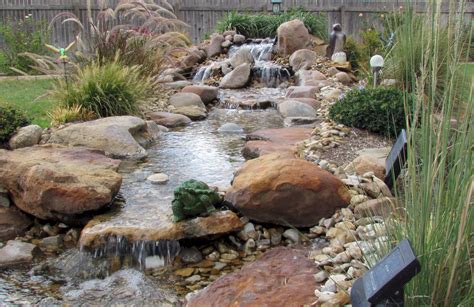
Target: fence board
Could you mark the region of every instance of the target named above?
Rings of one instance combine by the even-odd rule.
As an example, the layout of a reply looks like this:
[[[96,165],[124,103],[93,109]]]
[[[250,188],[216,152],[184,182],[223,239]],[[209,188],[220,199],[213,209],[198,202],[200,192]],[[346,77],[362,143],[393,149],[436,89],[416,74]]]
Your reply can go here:
[[[283,0],[283,10],[302,7],[311,12],[326,12],[328,16],[328,31],[331,24],[338,22],[342,24],[345,31],[356,36],[360,29],[369,25],[380,26],[380,14],[404,6],[405,0]],[[271,5],[270,0],[167,0],[176,7],[179,18],[190,25],[190,36],[195,43],[200,42],[206,34],[212,33],[217,21],[229,12],[234,11],[252,13],[263,12],[267,13],[271,12]],[[0,0],[0,23],[20,20],[30,13],[35,20],[44,20],[49,22],[55,15],[63,11],[72,12],[79,16],[83,24],[87,24],[87,10],[86,6],[87,0]],[[58,24],[54,26],[51,42],[58,45],[65,45],[74,38],[75,28],[71,24],[64,26]],[[467,5],[466,12],[466,19],[472,19],[474,14],[474,0],[470,0]],[[91,0],[93,8],[93,15],[97,14],[104,0]],[[414,1],[417,11],[423,11],[427,1]],[[104,2],[114,5],[120,0],[107,0]],[[447,12],[447,3],[444,3],[442,10]]]

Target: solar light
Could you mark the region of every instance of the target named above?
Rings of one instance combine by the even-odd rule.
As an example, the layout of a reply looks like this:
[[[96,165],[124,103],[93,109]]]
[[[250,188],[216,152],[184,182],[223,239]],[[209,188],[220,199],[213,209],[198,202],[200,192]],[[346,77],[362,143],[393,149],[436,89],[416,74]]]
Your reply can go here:
[[[374,55],[370,60],[370,65],[374,74],[374,88],[378,83],[378,76],[381,70],[384,66],[384,60],[382,56],[378,55]]]
[[[282,0],[271,0],[272,6],[272,10],[274,14],[280,14],[281,10],[281,8]]]

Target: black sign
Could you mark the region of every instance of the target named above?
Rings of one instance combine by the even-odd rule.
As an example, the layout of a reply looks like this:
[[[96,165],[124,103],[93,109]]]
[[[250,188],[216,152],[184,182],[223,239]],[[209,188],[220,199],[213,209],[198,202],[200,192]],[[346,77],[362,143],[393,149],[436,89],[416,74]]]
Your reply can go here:
[[[414,276],[420,272],[421,268],[420,264],[414,253],[408,240],[403,240],[386,256],[378,262],[376,266],[371,269],[355,282],[351,291],[351,301],[353,307],[364,306],[372,306],[383,303],[384,306],[390,305],[397,306],[403,306],[403,286],[411,280]]]
[[[386,160],[386,165],[385,167],[386,171],[385,182],[389,188],[392,188],[394,183],[400,174],[402,169],[406,163],[407,157],[407,140],[406,131],[403,129],[398,137],[396,142],[392,148]]]

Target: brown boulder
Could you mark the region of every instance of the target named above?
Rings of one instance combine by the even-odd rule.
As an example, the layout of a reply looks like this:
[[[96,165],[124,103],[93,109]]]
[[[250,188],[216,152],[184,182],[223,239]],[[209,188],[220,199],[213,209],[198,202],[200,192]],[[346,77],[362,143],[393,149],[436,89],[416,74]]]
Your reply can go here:
[[[368,172],[373,172],[375,176],[384,181],[385,175],[385,158],[377,158],[371,155],[361,155],[353,160],[345,169],[346,172],[353,172],[358,175],[362,175]]]
[[[218,279],[205,289],[190,297],[188,307],[223,306],[238,306],[242,307],[249,306],[302,306],[309,305],[317,299],[314,294],[314,290],[318,287],[313,275],[318,272],[313,261],[308,259],[308,253],[304,250],[279,247],[266,252],[259,260],[245,266],[239,271],[224,276]]]
[[[206,105],[212,102],[217,99],[218,95],[218,87],[206,86],[190,85],[192,86],[187,86],[183,88],[182,92],[187,93],[193,93],[199,96],[204,104]]]
[[[78,147],[70,148],[57,145],[44,145],[24,148],[13,151],[0,150],[0,180],[5,188],[9,191],[12,200],[19,209],[41,219],[69,222],[74,221],[81,214],[100,209],[109,204],[118,192],[121,184],[121,176],[116,172],[121,161],[108,158],[100,151],[87,149]]]
[[[278,153],[283,156],[293,158],[297,150],[296,144],[301,141],[308,139],[311,135],[313,129],[305,128],[276,128],[274,129],[261,129],[247,135],[247,141],[243,150],[242,151],[243,155],[248,159],[256,158],[266,154],[274,153]]]
[[[293,71],[297,72],[301,69],[310,69],[312,65],[316,62],[317,56],[317,55],[314,51],[306,49],[302,49],[293,53],[289,59],[289,63],[293,70]]]
[[[17,236],[22,235],[32,223],[31,219],[14,207],[4,208],[0,207],[0,241],[4,241],[8,240],[13,239]]]
[[[246,162],[236,174],[231,187],[225,196],[225,200],[244,215],[258,222],[279,224],[284,226],[291,225],[297,227],[307,227],[314,226],[321,218],[330,217],[337,209],[347,206],[350,201],[350,195],[344,184],[336,177],[312,163],[299,159],[283,158],[277,154],[270,154]]]
[[[283,56],[291,55],[296,51],[300,49],[304,49],[310,42],[310,38],[309,33],[303,22],[300,20],[296,19],[284,23],[279,26],[277,30],[278,42],[278,53]]]
[[[288,88],[287,97],[288,98],[310,98],[314,99],[316,95],[319,91],[321,87],[315,86],[293,86]]]
[[[191,119],[184,115],[172,113],[164,112],[155,112],[147,114],[147,118],[155,122],[156,124],[164,126],[169,128],[173,128],[183,126],[185,126],[191,123]]]

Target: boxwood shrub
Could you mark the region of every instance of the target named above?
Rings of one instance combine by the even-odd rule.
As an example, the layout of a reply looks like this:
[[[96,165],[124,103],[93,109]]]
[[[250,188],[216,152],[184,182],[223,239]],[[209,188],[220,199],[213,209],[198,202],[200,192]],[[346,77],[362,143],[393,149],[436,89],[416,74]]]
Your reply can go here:
[[[330,107],[329,115],[332,120],[345,125],[366,130],[388,136],[393,137],[397,135],[401,129],[405,128],[406,124],[404,104],[404,94],[400,90],[393,88],[367,88],[365,89],[355,89],[350,91],[340,100]]]
[[[6,104],[0,103],[0,145],[8,141],[10,137],[14,134],[17,128],[28,125],[30,122],[26,115],[22,112],[10,105]]]

